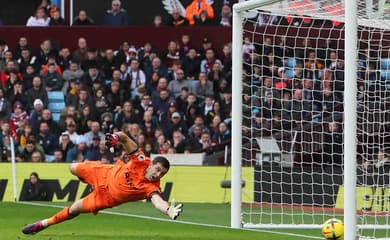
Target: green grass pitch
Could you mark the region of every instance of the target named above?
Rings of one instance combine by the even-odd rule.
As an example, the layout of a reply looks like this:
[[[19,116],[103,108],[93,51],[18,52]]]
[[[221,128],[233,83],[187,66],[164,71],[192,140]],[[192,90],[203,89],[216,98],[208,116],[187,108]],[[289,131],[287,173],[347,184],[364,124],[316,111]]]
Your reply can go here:
[[[26,236],[21,233],[21,229],[24,225],[50,216],[57,212],[61,208],[53,207],[55,203],[42,203],[44,206],[36,206],[17,203],[12,203],[2,202],[0,205],[0,222],[1,230],[0,239],[10,240],[15,239],[66,240],[83,239],[81,240],[113,239],[118,240],[133,239],[164,240],[182,239],[193,240],[197,239],[210,240],[270,239],[274,240],[291,239],[320,239],[320,231],[316,230],[267,230],[261,231],[235,230],[227,228],[230,223],[230,205],[224,204],[211,204],[189,203],[185,204],[183,213],[176,222],[171,221],[166,217],[158,212],[150,203],[142,202],[128,203],[118,207],[100,213],[96,216],[89,214],[84,214],[74,219],[51,227],[33,236]]]

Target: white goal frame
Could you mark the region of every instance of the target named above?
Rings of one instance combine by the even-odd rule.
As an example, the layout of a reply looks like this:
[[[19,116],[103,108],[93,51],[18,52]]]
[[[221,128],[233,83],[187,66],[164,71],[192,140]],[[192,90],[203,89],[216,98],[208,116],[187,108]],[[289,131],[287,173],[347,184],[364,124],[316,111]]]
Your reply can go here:
[[[242,223],[242,192],[241,185],[242,133],[242,76],[243,52],[242,48],[243,40],[243,15],[245,11],[260,7],[280,1],[281,0],[251,0],[238,3],[233,6],[233,22],[232,59],[233,63],[232,96],[232,159],[231,226],[232,228],[253,227],[271,227],[270,225],[247,226]],[[345,90],[344,105],[344,121],[345,125],[344,132],[344,157],[345,161],[344,170],[344,185],[345,191],[344,198],[344,211],[345,239],[356,239],[357,229],[356,200],[356,143],[357,145],[356,130],[357,116],[356,109],[357,103],[356,99],[357,93],[357,78],[356,74],[357,70],[357,64],[347,64],[345,70]],[[357,4],[357,0],[345,0],[345,41],[345,62],[352,63],[357,63]],[[317,228],[320,226],[314,225],[283,225],[279,224],[272,227],[284,228]]]

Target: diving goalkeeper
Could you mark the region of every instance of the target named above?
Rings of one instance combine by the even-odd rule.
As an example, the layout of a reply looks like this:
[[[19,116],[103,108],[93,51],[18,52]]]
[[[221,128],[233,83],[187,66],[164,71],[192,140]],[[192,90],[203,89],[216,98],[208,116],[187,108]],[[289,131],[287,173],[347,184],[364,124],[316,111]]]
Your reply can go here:
[[[82,181],[91,185],[93,190],[89,195],[75,202],[70,206],[65,208],[50,218],[42,220],[32,224],[27,225],[21,230],[25,234],[34,234],[48,227],[76,217],[81,213],[86,213],[90,212],[96,214],[100,210],[116,206],[126,202],[136,201],[150,198],[154,206],[163,213],[167,215],[172,219],[176,219],[182,211],[182,204],[175,205],[174,201],[170,204],[161,198],[160,183],[160,179],[168,172],[170,165],[168,160],[163,157],[156,157],[152,161],[144,155],[143,151],[139,149],[136,143],[123,132],[106,135],[106,145],[110,148],[121,144],[125,152],[122,160],[118,160],[115,165],[106,165],[92,161],[87,161],[80,163],[72,163],[70,166],[70,172]],[[127,159],[129,161],[122,161]]]

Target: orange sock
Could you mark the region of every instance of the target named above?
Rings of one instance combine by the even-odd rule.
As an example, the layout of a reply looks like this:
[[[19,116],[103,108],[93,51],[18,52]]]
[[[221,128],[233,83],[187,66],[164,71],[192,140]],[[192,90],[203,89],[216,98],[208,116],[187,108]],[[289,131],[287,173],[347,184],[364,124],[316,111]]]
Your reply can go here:
[[[47,219],[47,224],[48,226],[59,223],[65,221],[74,217],[69,214],[69,207],[66,207],[59,212],[53,216],[51,218]]]

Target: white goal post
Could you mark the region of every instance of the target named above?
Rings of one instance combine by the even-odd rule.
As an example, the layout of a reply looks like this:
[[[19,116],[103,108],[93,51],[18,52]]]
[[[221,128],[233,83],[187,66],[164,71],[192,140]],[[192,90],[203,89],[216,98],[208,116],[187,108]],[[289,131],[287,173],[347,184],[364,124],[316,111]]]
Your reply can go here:
[[[358,39],[359,29],[358,20],[367,25],[367,32],[374,31],[366,40],[370,52],[370,37],[376,34],[375,28],[382,28],[377,22],[371,23],[370,18],[381,20],[385,11],[385,1],[381,0],[376,1],[366,0],[344,0],[345,15],[339,16],[329,15],[323,10],[310,14],[310,7],[301,15],[334,21],[340,21],[344,23],[344,35],[336,41],[344,43],[343,50],[343,60],[345,64],[343,83],[344,88],[342,100],[338,100],[343,104],[340,120],[343,126],[343,162],[340,168],[349,170],[339,174],[343,187],[343,212],[334,211],[329,214],[323,214],[322,218],[335,214],[340,218],[344,218],[345,230],[344,239],[356,239],[358,230],[367,228],[374,229],[374,237],[376,230],[389,228],[388,222],[377,224],[380,220],[376,219],[377,213],[368,213],[374,215],[374,222],[367,221],[364,213],[359,216],[362,220],[357,224],[358,213],[357,204],[357,187],[358,152],[357,148],[358,142],[358,124],[364,125],[362,120],[370,121],[370,117],[364,116],[358,122],[358,76],[357,78],[359,44]],[[281,13],[274,9],[273,14],[285,16],[295,13],[283,8],[295,0],[286,1],[278,0],[251,0],[234,4],[233,9],[233,31],[232,54],[233,62],[232,97],[233,101],[232,108],[232,169],[231,224],[232,228],[252,227],[271,228],[320,228],[321,222],[312,221],[306,224],[304,218],[309,217],[316,218],[302,214],[301,221],[294,222],[295,216],[291,216],[291,221],[283,221],[267,224],[253,222],[253,218],[262,218],[262,211],[256,212],[255,217],[251,216],[249,222],[244,219],[243,214],[245,205],[242,201],[242,188],[241,184],[242,178],[241,174],[243,155],[243,117],[243,95],[247,94],[244,89],[243,76],[244,52],[243,48],[246,17],[249,11],[260,9],[265,10],[266,6],[278,3],[282,7]],[[376,47],[379,53],[382,48],[381,44],[387,44],[387,38],[383,31],[378,31],[381,39]],[[248,37],[253,47],[256,43],[256,33]],[[280,154],[276,152],[277,158],[275,162],[282,161],[281,156],[285,151],[280,149]],[[335,5],[340,1],[312,0],[316,3],[323,2],[331,2]],[[289,148],[293,149],[296,133],[294,139],[290,139]],[[256,160],[256,166],[251,165],[254,169],[257,165],[261,165],[262,159]],[[370,137],[376,133],[376,131],[363,133]],[[312,38],[317,44],[325,39]],[[386,202],[387,195],[377,197]],[[279,67],[278,71],[286,71],[285,67]],[[268,30],[266,25],[263,29],[266,36]],[[384,91],[386,95],[390,88],[390,84]],[[253,180],[258,182],[264,180],[261,178]],[[264,204],[260,203],[258,208],[263,208]],[[251,68],[256,65],[261,63],[252,63]],[[363,126],[361,131],[365,131],[367,126]],[[383,143],[377,143],[378,147],[382,147]],[[255,30],[258,23],[255,18]],[[252,211],[252,205],[250,205],[248,211]],[[293,150],[286,153],[293,155]],[[254,175],[260,173],[253,170]],[[280,207],[284,207],[282,199]],[[292,204],[285,208],[293,208]],[[294,214],[286,211],[286,215]],[[278,39],[285,36],[277,35]],[[376,145],[375,141],[368,144]],[[272,153],[268,159],[273,159]],[[287,32],[290,25],[285,27]],[[296,16],[301,13],[295,11]],[[374,120],[381,124],[381,120]],[[298,29],[296,25],[291,28]],[[385,208],[383,214],[387,215]],[[382,101],[380,100],[366,100],[371,101]],[[314,209],[317,205],[310,206]],[[312,26],[306,26],[307,30]],[[268,139],[271,143],[274,139]],[[362,140],[360,144],[366,144]],[[254,151],[251,147],[248,151]],[[362,20],[358,17],[363,15]],[[329,33],[328,41],[331,38]],[[283,169],[280,175],[284,174]],[[321,38],[319,33],[317,38]],[[254,106],[250,105],[250,110]],[[321,125],[325,122],[321,120]],[[293,174],[288,176],[293,178]],[[273,33],[278,32],[276,29]],[[364,186],[364,183],[359,186]]]

